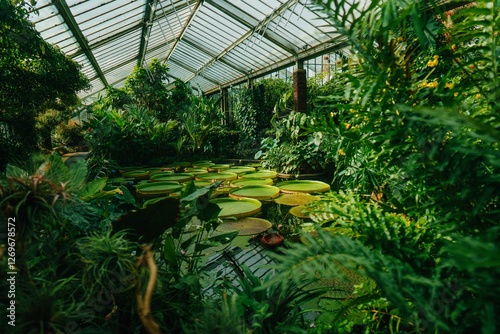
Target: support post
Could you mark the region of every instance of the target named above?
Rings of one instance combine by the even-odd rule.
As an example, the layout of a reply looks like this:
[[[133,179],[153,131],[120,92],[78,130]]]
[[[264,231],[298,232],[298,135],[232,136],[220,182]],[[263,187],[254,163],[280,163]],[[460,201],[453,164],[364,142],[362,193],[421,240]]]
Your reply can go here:
[[[294,110],[300,112],[307,112],[307,90],[306,71],[304,68],[304,60],[297,60],[296,64],[296,68],[293,74],[293,88],[294,106]]]

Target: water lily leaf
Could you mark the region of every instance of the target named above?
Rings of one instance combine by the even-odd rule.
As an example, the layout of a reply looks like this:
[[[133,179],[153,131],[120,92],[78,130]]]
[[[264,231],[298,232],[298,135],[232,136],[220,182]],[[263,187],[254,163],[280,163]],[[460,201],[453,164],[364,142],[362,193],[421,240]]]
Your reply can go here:
[[[252,217],[245,217],[247,218],[242,218],[235,221],[226,221],[219,226],[216,230],[223,232],[237,230],[239,236],[243,236],[256,235],[263,232],[272,227],[272,225],[270,221],[264,219]]]
[[[289,206],[306,205],[310,203],[320,199],[320,197],[311,195],[307,193],[294,193],[290,194],[283,194],[276,198],[274,199],[275,203]]]

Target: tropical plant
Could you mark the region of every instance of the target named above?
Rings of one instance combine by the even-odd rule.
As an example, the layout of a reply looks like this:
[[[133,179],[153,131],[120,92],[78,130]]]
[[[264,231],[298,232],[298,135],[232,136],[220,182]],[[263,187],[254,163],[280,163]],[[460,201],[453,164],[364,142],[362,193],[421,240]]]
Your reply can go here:
[[[33,152],[36,147],[38,136],[35,119],[41,113],[57,104],[71,106],[78,104],[76,93],[81,90],[89,88],[89,81],[80,71],[80,66],[48,42],[44,41],[34,27],[27,19],[31,7],[25,1],[9,1],[0,1],[0,32],[2,36],[0,43],[0,164],[4,168],[6,163],[15,155],[28,159],[27,153]]]
[[[281,257],[283,274],[275,280],[298,279],[302,282],[319,277],[344,277],[343,273],[330,263],[336,261],[373,279],[378,286],[365,292],[339,311],[346,311],[351,307],[364,310],[343,329],[361,325],[368,331],[393,332],[447,332],[462,333],[472,331],[495,332],[499,322],[493,318],[497,301],[496,288],[491,285],[500,268],[497,261],[491,261],[498,248],[493,241],[500,239],[496,223],[500,218],[496,209],[499,202],[499,149],[500,143],[497,101],[497,73],[497,37],[500,11],[497,2],[484,0],[458,9],[461,4],[451,2],[452,10],[447,12],[434,1],[414,2],[391,0],[352,4],[347,0],[315,2],[330,18],[333,26],[350,42],[349,71],[345,74],[350,81],[343,93],[324,97],[323,118],[317,127],[303,128],[311,132],[320,132],[340,157],[351,157],[344,167],[357,166],[353,162],[362,162],[374,178],[370,183],[384,190],[384,199],[379,205],[369,203],[364,198],[350,194],[331,195],[310,209],[315,219],[349,231],[347,235],[332,235],[317,227],[318,239],[306,236],[308,246],[298,246]],[[362,178],[343,178],[343,189],[357,189]],[[329,104],[332,114],[324,112]],[[348,169],[336,169],[337,174]]]
[[[137,165],[138,163],[149,164],[156,160],[166,160],[169,150],[169,144],[173,139],[173,131],[176,125],[176,121],[161,122],[146,109],[139,106],[131,105],[125,110],[94,110],[93,117],[84,123],[88,128],[85,138],[93,154],[97,156],[101,156],[115,161],[119,164],[124,165],[130,163]]]
[[[261,150],[255,154],[255,159],[263,159],[263,167],[275,169],[280,173],[293,174],[305,174],[323,172],[328,164],[327,153],[324,147],[321,132],[308,133],[305,129],[315,122],[314,117],[298,112],[292,112],[277,121],[273,117],[274,138],[266,138],[262,140]]]
[[[191,98],[190,108],[184,111],[181,108],[179,112],[180,125],[182,129],[182,133],[186,133],[186,136],[189,140],[189,149],[190,153],[199,156],[198,154],[213,150],[211,143],[207,140],[214,127],[219,127],[222,122],[222,115],[218,105],[221,99],[213,100],[192,95]]]

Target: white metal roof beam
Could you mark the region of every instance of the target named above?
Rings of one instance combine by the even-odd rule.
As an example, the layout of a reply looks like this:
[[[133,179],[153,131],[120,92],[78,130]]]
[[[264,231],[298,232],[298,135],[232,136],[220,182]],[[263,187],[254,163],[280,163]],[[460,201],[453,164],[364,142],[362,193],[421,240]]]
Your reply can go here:
[[[260,31],[266,27],[270,22],[279,16],[284,12],[291,6],[295,4],[299,0],[291,0],[279,7],[272,15],[268,16],[263,20],[259,22],[256,26],[249,30],[244,34],[237,40],[230,45],[218,55],[214,57],[204,65],[195,73],[187,79],[185,80],[186,82],[190,80],[217,61],[218,61],[228,53],[243,42],[245,40],[251,36],[256,32]],[[284,49],[287,51],[294,57],[297,55],[295,51]],[[211,1],[209,1],[211,5],[215,4]],[[246,75],[249,75],[248,71]]]
[[[99,78],[106,87],[109,85],[96,59],[93,54],[91,49],[86,39],[78,25],[74,17],[65,0],[52,0],[52,2],[56,7],[64,22],[68,27],[77,41],[80,47],[93,67]]]
[[[295,46],[290,44],[289,42],[268,29],[265,27],[276,18],[284,14],[284,12],[297,3],[300,0],[292,0],[285,3],[275,10],[271,16],[263,20],[256,26],[251,25],[251,21],[256,21],[250,15],[232,4],[225,2],[223,4],[218,1],[210,0],[205,1],[233,19],[245,26],[260,34],[269,41],[292,55],[296,54]]]
[[[196,16],[203,3],[204,0],[198,0],[198,1],[195,6],[195,8],[191,13],[190,17],[189,18],[185,23],[180,33],[171,49],[168,52],[168,53],[165,58],[165,61],[169,61],[170,57],[176,48],[178,44],[182,39],[186,31],[193,20]]]
[[[349,44],[343,39],[338,38],[334,38],[322,44],[303,51],[298,54],[298,58],[304,60],[311,59],[319,55],[344,49]],[[270,66],[265,67],[258,70],[252,73],[252,78],[257,78],[273,72],[274,72],[292,65],[296,62],[297,56],[293,56],[286,59],[284,59]],[[216,88],[203,92],[208,95],[216,92],[220,90],[220,88],[224,88],[241,83],[248,80],[249,76],[241,76]]]
[[[152,26],[154,20],[154,16],[158,2],[158,0],[147,0],[145,7],[144,15],[143,20],[143,26],[141,35],[141,39],[138,56],[138,60],[137,62],[138,66],[142,66],[144,59]]]
[[[185,38],[184,37],[183,42],[191,46],[213,58],[217,56],[213,54],[213,53],[197,44],[195,42]],[[220,62],[238,72],[243,73],[241,74],[246,74],[245,70],[230,63],[226,61],[221,59]],[[196,72],[196,71],[197,70],[193,71]]]
[[[126,35],[131,32],[143,27],[144,23],[142,21],[141,23],[135,24],[124,30],[119,33],[110,36],[95,43],[89,46],[92,48],[97,48],[113,41],[121,37]],[[170,15],[175,11],[171,9],[165,11],[165,14],[162,13],[154,17],[154,21],[161,19]],[[182,2],[177,8],[177,10],[181,10],[190,5]],[[75,57],[84,53],[83,50],[79,50],[70,57]]]
[[[184,64],[182,64],[174,60],[170,59],[168,63],[171,63],[184,69],[190,72],[196,72],[196,70]],[[216,81],[201,74],[199,74],[199,76],[215,85],[220,86],[221,84],[221,83]]]

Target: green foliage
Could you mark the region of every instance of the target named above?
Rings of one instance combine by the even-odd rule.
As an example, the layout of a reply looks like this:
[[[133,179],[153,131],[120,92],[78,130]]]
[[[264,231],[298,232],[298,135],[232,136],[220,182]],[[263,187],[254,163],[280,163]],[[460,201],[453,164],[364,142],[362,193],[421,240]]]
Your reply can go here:
[[[322,172],[328,164],[327,153],[325,145],[323,143],[323,136],[321,132],[317,132],[309,133],[306,129],[316,122],[314,117],[298,112],[292,112],[286,116],[277,120],[273,119],[274,138],[266,138],[261,141],[261,150],[254,155],[256,159],[264,158],[263,167],[274,169],[281,173],[294,174],[304,173],[302,174]]]
[[[236,129],[240,134],[238,151],[240,152],[240,156],[247,156],[258,147],[255,145],[260,142],[269,128],[275,105],[286,92],[291,89],[289,84],[280,79],[265,79],[256,83],[250,88],[241,88],[235,95],[235,99],[233,111]]]
[[[243,313],[241,306],[237,301],[237,296],[224,294],[221,300],[211,301],[204,305],[203,309],[200,314],[194,318],[194,323],[184,325],[183,329],[183,333],[199,333],[216,334],[220,333],[235,334],[243,334],[247,333],[246,325],[242,319]]]
[[[146,164],[151,164],[155,159],[164,161],[169,152],[169,148],[168,144],[172,139],[172,131],[177,123],[175,121],[161,122],[146,109],[140,106],[130,105],[126,110],[120,111],[111,109],[103,110],[94,110],[93,118],[86,121],[85,126],[89,127],[85,138],[95,157],[105,157],[114,161],[119,164],[124,165],[129,164],[136,165],[141,163]]]
[[[186,135],[189,140],[188,150],[194,155],[199,157],[202,153],[208,152],[211,153],[214,145],[208,140],[211,132],[219,130],[222,122],[222,115],[219,107],[220,99],[216,100],[209,99],[192,95],[189,104],[191,107],[183,111],[183,108],[180,108],[178,117],[180,117],[181,133]]]
[[[170,120],[177,120],[179,116],[186,112],[190,109],[192,92],[191,87],[187,84],[170,76],[168,66],[160,62],[156,59],[153,59],[148,67],[136,66],[133,71],[127,78],[123,88],[107,88],[105,95],[101,96],[94,104],[94,109],[99,110],[107,110],[110,108],[116,110],[121,110],[126,109],[128,105],[134,104],[146,109],[155,117],[162,122],[167,122]]]
[[[282,273],[275,281],[297,280],[305,282],[322,277],[344,278],[346,273],[331,264],[337,262],[372,279],[377,285],[372,289],[360,289],[344,306],[331,308],[336,315],[349,314],[336,330],[346,331],[360,325],[369,332],[455,332],[481,331],[492,334],[498,327],[498,321],[493,320],[497,301],[496,287],[491,285],[498,273],[498,263],[493,258],[498,250],[494,243],[498,240],[499,160],[498,151],[500,144],[496,77],[498,18],[500,11],[495,1],[480,1],[452,11],[444,12],[433,1],[411,2],[392,0],[353,4],[340,0],[315,2],[329,17],[335,29],[349,41],[349,59],[338,79],[347,83],[344,89],[336,89],[317,101],[321,103],[315,124],[302,127],[304,133],[322,132],[323,142],[330,147],[329,157],[336,160],[335,186],[339,189],[348,189],[368,196],[364,198],[351,194],[329,195],[310,208],[316,222],[331,225],[334,235],[317,227],[318,237],[304,236],[308,246],[297,246],[280,257]],[[367,203],[371,196],[381,204]]]
[[[49,43],[43,40],[33,26],[27,19],[29,8],[25,7],[23,2],[16,4],[11,1],[1,1],[0,6],[0,33],[2,37],[0,41],[0,126],[2,130],[0,137],[0,165],[5,165],[12,157],[14,151],[16,155],[27,158],[26,153],[33,151],[36,146],[38,137],[35,119],[37,115],[57,104],[70,106],[78,103],[76,92],[88,88],[88,80],[80,71],[80,66]]]
[[[248,267],[243,266],[244,277],[239,279],[239,287],[229,284],[227,285],[228,290],[236,293],[238,302],[244,310],[243,314],[249,327],[253,333],[304,333],[304,322],[303,314],[305,311],[301,309],[305,303],[314,299],[322,293],[322,289],[305,289],[307,283],[299,282],[277,282],[268,275],[262,280],[255,276]]]
[[[131,289],[135,286],[137,273],[137,269],[135,264],[136,260],[132,255],[137,246],[125,237],[125,233],[121,232],[112,234],[110,229],[104,234],[98,233],[79,239],[77,246],[79,253],[80,260],[84,265],[82,275],[82,288],[84,289],[86,298],[91,298],[98,294],[104,292],[113,295],[124,292]]]
[[[61,146],[71,147],[73,148],[83,144],[84,140],[85,131],[82,124],[76,122],[70,119],[67,123],[65,122],[58,124],[55,130],[53,137],[53,141],[56,145]]]

